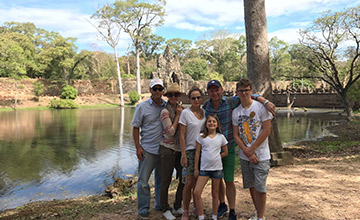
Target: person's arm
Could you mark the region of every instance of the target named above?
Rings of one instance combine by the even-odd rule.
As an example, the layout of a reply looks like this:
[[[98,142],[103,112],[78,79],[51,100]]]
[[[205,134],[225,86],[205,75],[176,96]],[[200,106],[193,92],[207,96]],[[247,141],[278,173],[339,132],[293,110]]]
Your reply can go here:
[[[181,124],[180,125],[180,132],[179,137],[180,141],[181,157],[181,166],[183,167],[187,167],[187,161],[185,149],[185,138],[187,127],[185,125]]]
[[[252,96],[253,99],[261,103],[265,106],[266,110],[270,112],[271,114],[275,115],[275,110],[276,106],[273,103],[261,96]]]
[[[239,135],[238,126],[234,125],[233,126],[233,135],[235,143],[239,146],[240,150],[242,150],[242,151],[249,160],[250,162],[256,164],[258,163],[258,159],[256,155],[253,152],[253,154],[248,156],[248,155],[245,154],[245,150],[248,148],[240,137]]]
[[[145,155],[145,154],[140,144],[140,131],[139,127],[133,127],[133,138],[135,145],[136,149],[136,153],[137,157],[139,160],[143,160]]]
[[[248,157],[255,153],[255,151],[266,139],[270,134],[271,126],[271,119],[262,122],[262,128],[263,128],[261,132],[258,137],[257,137],[255,142],[249,147],[243,150],[243,153]]]
[[[195,157],[194,170],[194,174],[195,178],[197,178],[199,174],[199,166],[200,154],[202,147],[202,145],[198,142],[196,142],[196,148]]]
[[[165,134],[173,137],[175,135],[177,127],[178,127],[178,123],[181,111],[179,113],[177,112],[173,122],[171,122],[170,115],[168,111],[167,110],[163,110],[161,113],[161,117],[160,117]]]
[[[221,145],[222,151],[220,155],[221,155],[221,158],[223,158],[227,156],[228,154],[228,149],[227,145],[223,145],[222,147]]]

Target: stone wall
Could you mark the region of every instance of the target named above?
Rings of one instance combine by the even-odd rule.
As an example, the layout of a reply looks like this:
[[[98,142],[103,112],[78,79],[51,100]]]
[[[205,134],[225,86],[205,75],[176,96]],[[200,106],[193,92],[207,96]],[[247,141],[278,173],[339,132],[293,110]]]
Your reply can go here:
[[[290,95],[291,101],[295,97],[293,107],[324,108],[342,108],[341,100],[336,93],[307,94],[299,93]],[[78,89],[79,96],[91,96],[102,95],[119,94],[119,92],[117,80],[107,81],[100,81],[80,80],[75,82],[74,86]],[[0,100],[7,100],[15,98],[13,80],[6,78],[0,78]],[[35,79],[25,79],[18,82],[18,95],[28,99],[34,98],[33,91],[33,82],[38,81]],[[55,86],[50,86],[49,82],[45,80],[40,80],[46,85],[46,89],[44,95],[49,96],[60,96],[60,88]],[[136,91],[136,79],[123,79],[123,92],[126,94],[131,91]],[[274,94],[274,98],[273,102],[279,107],[286,107],[287,99],[286,94]],[[225,95],[234,95],[236,82],[225,82],[223,86],[225,91]],[[207,100],[206,89],[207,81],[198,81],[194,84],[204,91],[205,95],[203,101]],[[142,93],[149,93],[149,87],[150,79],[141,80]],[[182,98],[183,103],[190,103],[186,96]]]

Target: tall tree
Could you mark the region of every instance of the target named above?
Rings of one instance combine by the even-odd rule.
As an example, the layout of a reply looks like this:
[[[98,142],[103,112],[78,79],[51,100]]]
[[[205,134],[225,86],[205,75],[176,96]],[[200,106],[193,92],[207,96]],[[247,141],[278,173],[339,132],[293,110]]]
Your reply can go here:
[[[275,82],[275,89],[279,89],[278,88],[277,84],[280,79],[284,79],[285,76],[287,76],[290,70],[290,63],[291,57],[288,50],[289,50],[289,45],[285,42],[281,40],[276,37],[271,38],[271,39],[269,43],[269,47],[270,63],[271,76]]]
[[[300,42],[303,45],[308,48],[308,60],[317,70],[320,78],[331,86],[340,96],[347,115],[348,120],[353,120],[354,116],[352,108],[348,99],[348,93],[349,89],[360,77],[360,73],[359,69],[360,63],[360,23],[359,18],[360,10],[360,6],[349,8],[341,12],[333,12],[329,11],[325,13],[319,18],[312,23],[312,26],[300,32],[301,37]],[[344,45],[352,45],[347,47]]]
[[[141,85],[140,66],[140,62],[141,44],[145,38],[149,36],[152,29],[150,28],[162,25],[164,21],[165,10],[164,9],[165,4],[165,0],[152,0],[148,1],[136,0],[118,0],[111,6],[112,10],[113,17],[112,18],[121,28],[125,32],[129,34],[135,47],[136,59],[136,66],[137,88],[137,92],[141,95]]]
[[[104,41],[114,50],[114,55],[117,69],[119,89],[120,95],[120,106],[124,106],[124,101],[122,83],[120,68],[118,57],[117,48],[116,48],[120,39],[121,28],[119,24],[115,22],[114,23],[113,14],[113,8],[107,5],[106,5],[91,16],[94,18],[99,19],[99,23],[97,26],[93,25],[97,30],[101,36]]]
[[[254,90],[259,94],[272,100],[273,100],[271,82],[270,74],[269,55],[267,35],[267,31],[265,7],[265,0],[244,0],[246,34],[247,50],[247,65],[248,77],[254,84]],[[283,151],[275,116],[272,123],[271,133],[269,137],[269,143],[271,152],[279,152]]]

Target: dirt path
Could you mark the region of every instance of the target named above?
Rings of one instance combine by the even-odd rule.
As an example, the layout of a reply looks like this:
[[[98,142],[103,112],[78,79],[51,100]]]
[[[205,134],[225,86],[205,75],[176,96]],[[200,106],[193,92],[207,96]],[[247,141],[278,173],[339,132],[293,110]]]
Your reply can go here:
[[[333,159],[322,158],[314,160],[306,160],[307,164],[303,164],[303,161],[298,161],[296,165],[271,168],[270,174],[267,185],[268,191],[266,214],[267,219],[298,219],[315,219],[319,220],[324,219],[359,219],[360,202],[359,198],[360,192],[360,156],[343,159]],[[254,211],[250,196],[247,190],[242,189],[241,173],[237,173],[235,182],[237,190],[236,209],[238,219],[248,219]],[[134,200],[125,205],[115,213],[103,213],[93,217],[92,219],[136,219],[136,204]],[[210,217],[211,204],[210,181],[203,194],[204,201],[207,216]],[[149,219],[164,219],[161,212],[152,210]],[[170,198],[173,198],[174,192],[172,191]]]

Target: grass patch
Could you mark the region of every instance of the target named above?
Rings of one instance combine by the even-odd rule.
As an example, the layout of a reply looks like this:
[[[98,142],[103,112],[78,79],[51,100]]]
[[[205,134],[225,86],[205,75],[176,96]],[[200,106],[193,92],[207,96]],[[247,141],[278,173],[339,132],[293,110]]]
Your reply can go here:
[[[334,153],[342,149],[345,149],[358,144],[360,143],[357,141],[324,141],[322,142],[318,142],[314,147],[315,150],[319,152],[326,153]]]

